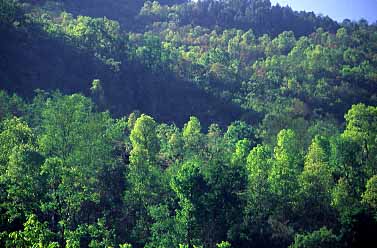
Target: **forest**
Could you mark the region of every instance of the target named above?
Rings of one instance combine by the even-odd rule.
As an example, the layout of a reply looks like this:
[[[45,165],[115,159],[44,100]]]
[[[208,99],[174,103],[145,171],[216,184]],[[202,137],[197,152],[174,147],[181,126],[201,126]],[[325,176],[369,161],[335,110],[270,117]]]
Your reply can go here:
[[[163,0],[157,1],[129,0],[0,0],[0,247],[11,248],[243,248],[318,248],[377,247],[377,22],[343,20],[341,23],[319,13],[292,10],[289,6],[272,5],[269,0]]]

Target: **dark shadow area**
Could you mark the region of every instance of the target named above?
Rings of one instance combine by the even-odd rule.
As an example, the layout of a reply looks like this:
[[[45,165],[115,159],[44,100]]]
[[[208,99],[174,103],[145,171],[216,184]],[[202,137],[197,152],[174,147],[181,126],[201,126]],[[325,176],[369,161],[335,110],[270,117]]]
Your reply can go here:
[[[255,122],[257,117],[252,113],[246,113],[234,104],[217,98],[189,83],[176,78],[173,74],[168,72],[155,75],[144,66],[133,61],[123,61],[119,72],[115,72],[96,58],[89,52],[72,47],[61,40],[52,38],[36,27],[31,27],[27,30],[5,29],[1,30],[0,51],[2,55],[0,59],[0,80],[1,88],[9,92],[14,92],[31,100],[35,89],[50,90],[59,90],[67,94],[79,92],[90,96],[90,89],[93,79],[100,79],[103,84],[105,99],[104,110],[108,108],[115,117],[126,115],[135,110],[139,110],[144,113],[150,114],[159,121],[174,123],[182,127],[191,115],[197,116],[202,122],[204,127],[215,122],[224,127],[233,121],[246,116],[248,121]]]

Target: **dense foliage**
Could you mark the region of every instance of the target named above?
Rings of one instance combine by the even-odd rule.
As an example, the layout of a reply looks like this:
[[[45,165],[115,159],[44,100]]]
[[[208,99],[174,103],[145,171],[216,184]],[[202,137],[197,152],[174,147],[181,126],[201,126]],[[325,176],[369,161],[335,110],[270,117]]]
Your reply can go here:
[[[377,26],[363,21],[337,23],[329,18],[311,13],[294,11],[288,7],[272,6],[269,0],[135,1],[128,0],[32,1],[0,0],[0,247],[188,247],[295,247],[364,247],[368,244],[377,244],[377,135]]]

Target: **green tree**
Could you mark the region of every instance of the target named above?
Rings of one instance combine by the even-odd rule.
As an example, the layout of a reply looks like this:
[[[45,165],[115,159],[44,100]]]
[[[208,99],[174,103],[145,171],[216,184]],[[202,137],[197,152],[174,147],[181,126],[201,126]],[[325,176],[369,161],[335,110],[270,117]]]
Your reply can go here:
[[[23,226],[24,226],[23,230],[12,232],[9,235],[9,239],[6,243],[6,247],[22,248],[26,247],[39,248],[58,248],[59,246],[57,242],[53,242],[54,238],[54,233],[49,230],[47,223],[42,223],[38,220],[37,215],[31,214],[26,221]]]
[[[70,96],[65,96],[55,93],[52,97],[48,99],[42,112],[41,123],[41,134],[38,141],[42,154],[48,158],[42,166],[41,173],[47,182],[46,187],[46,197],[41,204],[41,209],[48,215],[53,226],[60,231],[60,243],[63,247],[65,243],[65,232],[70,229],[85,206],[99,203],[99,198],[98,187],[99,173],[103,168],[103,166],[113,163],[111,156],[113,150],[113,146],[106,133],[114,124],[108,113],[94,113],[92,104],[90,100],[80,95],[75,94]],[[85,209],[87,216],[95,215],[96,214]]]
[[[301,218],[304,227],[307,226],[312,230],[320,227],[327,223],[335,221],[331,205],[331,193],[334,185],[331,170],[329,166],[329,152],[330,144],[326,139],[318,135],[313,141],[306,156],[303,171],[299,177],[299,186],[300,190],[299,195],[299,203],[302,209],[302,214]]]
[[[375,218],[377,219],[377,175],[375,175],[368,180],[366,185],[366,189],[362,196],[362,201],[370,208],[374,211]]]
[[[247,202],[244,211],[244,222],[246,235],[255,242],[262,245],[267,245],[264,237],[268,235],[269,231],[268,222],[267,224],[268,218],[271,213],[273,204],[273,197],[271,193],[268,178],[273,162],[271,149],[266,145],[258,145],[252,149],[247,158],[246,166],[248,174],[248,183],[247,194],[245,197]]]
[[[282,130],[278,135],[277,144],[274,150],[274,156],[275,160],[272,166],[268,179],[272,192],[281,204],[284,209],[284,206],[291,208],[295,206],[298,189],[298,177],[301,172],[302,160],[300,147],[295,133],[291,130]]]
[[[362,157],[364,169],[367,176],[370,177],[377,173],[377,169],[375,161],[377,161],[377,107],[369,106],[362,104],[352,105],[352,107],[345,116],[347,124],[346,129],[343,135],[359,143],[362,148]]]
[[[132,144],[132,150],[130,156],[130,165],[126,176],[126,180],[130,187],[125,191],[124,198],[127,209],[133,220],[134,224],[131,235],[138,244],[146,245],[150,234],[150,227],[152,220],[148,213],[148,208],[154,206],[161,200],[161,196],[168,184],[165,180],[160,166],[158,165],[157,157],[159,150],[159,143],[156,130],[157,124],[152,118],[146,115],[141,115],[136,121],[130,135],[130,139]]]
[[[182,132],[184,143],[185,151],[185,155],[190,157],[191,156],[196,156],[200,154],[201,150],[203,147],[203,136],[201,132],[201,125],[199,121],[196,117],[190,117],[190,120],[185,125]]]
[[[35,137],[31,129],[25,122],[18,118],[14,117],[14,118],[9,119],[2,122],[0,128],[0,144],[1,148],[0,161],[0,175],[3,175],[5,173],[10,156],[14,147],[23,144],[33,144],[35,140]]]
[[[178,247],[180,243],[184,241],[181,223],[177,221],[176,216],[171,214],[171,211],[168,206],[164,204],[159,205],[150,207],[149,210],[149,214],[152,218],[154,222],[151,226],[151,233],[150,242],[145,246],[149,248],[156,247],[162,247],[171,248]]]
[[[236,121],[229,125],[225,134],[224,133],[224,138],[230,142],[230,143],[235,145],[239,140],[246,139],[249,141],[251,146],[254,146],[258,141],[255,136],[255,130],[253,127],[242,121]]]
[[[159,150],[159,142],[157,138],[156,128],[157,124],[152,118],[146,115],[141,115],[136,121],[130,135],[130,139],[133,146],[134,153],[139,150],[143,150],[146,152],[147,160],[151,161],[151,162],[155,161],[157,154]],[[131,156],[132,158],[132,153]]]
[[[0,206],[1,216],[0,220],[1,225],[7,226],[16,219],[23,221],[24,214],[28,213],[32,213],[36,206],[36,201],[40,195],[39,167],[43,161],[43,157],[39,154],[35,145],[35,137],[30,127],[25,122],[16,117],[3,121],[0,125],[0,147],[1,151],[0,158]]]
[[[206,159],[201,171],[208,187],[207,192],[203,197],[202,204],[201,218],[197,218],[202,230],[202,244],[207,247],[214,247],[219,242],[224,239],[231,240],[237,240],[242,222],[242,215],[239,214],[239,210],[244,208],[245,202],[241,196],[246,190],[247,184],[246,159],[250,149],[250,142],[245,139],[239,141],[233,151],[228,149],[220,139],[217,143],[217,148],[210,152],[210,158]],[[216,227],[221,226],[221,229]]]
[[[295,240],[293,244],[288,247],[293,248],[315,248],[319,247],[328,248],[337,247],[338,243],[337,240],[337,236],[333,234],[332,230],[330,230],[326,227],[322,227],[322,228],[311,233],[304,234],[300,234],[296,235]]]
[[[204,193],[207,187],[203,176],[200,171],[200,166],[199,161],[188,161],[181,165],[176,175],[171,179],[171,187],[178,197],[180,209],[178,209],[176,218],[182,228],[183,236],[181,243],[185,243],[189,248],[193,248],[195,244],[198,245],[199,231],[200,226],[198,224],[200,220],[200,214],[202,210]]]
[[[38,201],[43,198],[43,181],[39,174],[42,163],[43,165],[44,157],[32,145],[28,144],[24,145],[20,145],[13,148],[9,158],[9,160],[6,172],[1,178],[2,183],[6,183],[7,200],[4,202],[7,207],[7,214],[10,221],[20,217],[22,220],[23,215],[35,213],[38,206]]]

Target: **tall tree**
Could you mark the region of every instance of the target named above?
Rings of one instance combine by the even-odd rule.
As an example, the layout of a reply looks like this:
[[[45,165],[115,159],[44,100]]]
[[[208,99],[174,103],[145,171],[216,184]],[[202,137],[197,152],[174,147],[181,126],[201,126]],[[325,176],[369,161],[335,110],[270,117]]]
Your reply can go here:
[[[303,171],[299,177],[299,186],[300,190],[299,195],[299,204],[301,208],[301,218],[303,227],[307,226],[312,231],[323,226],[331,226],[331,223],[335,223],[335,214],[331,206],[331,194],[334,182],[330,166],[329,165],[329,152],[330,145],[328,140],[318,135],[312,142],[305,159],[305,163]]]
[[[126,176],[126,180],[129,185],[124,194],[124,198],[127,210],[133,222],[133,226],[131,235],[137,245],[146,245],[150,234],[150,226],[152,222],[151,216],[148,215],[148,208],[155,206],[161,200],[161,196],[164,192],[164,188],[168,185],[164,180],[162,169],[158,162],[157,156],[159,151],[159,143],[156,132],[157,124],[152,118],[146,115],[141,115],[136,121],[130,135],[130,139],[132,144],[132,150],[130,156],[130,165]]]
[[[106,135],[106,130],[112,126],[113,122],[107,113],[94,113],[92,104],[90,100],[80,95],[75,94],[70,96],[65,96],[55,93],[52,97],[48,99],[42,112],[41,123],[42,131],[38,141],[42,154],[48,158],[42,167],[41,173],[45,178],[47,182],[46,197],[41,206],[42,210],[50,217],[55,229],[59,229],[61,246],[65,246],[65,232],[76,227],[79,221],[79,216],[84,214],[87,220],[92,221],[97,217],[94,211],[88,211],[88,206],[92,206],[99,202],[98,186],[99,174],[103,167],[112,163],[111,155],[113,147]]]

